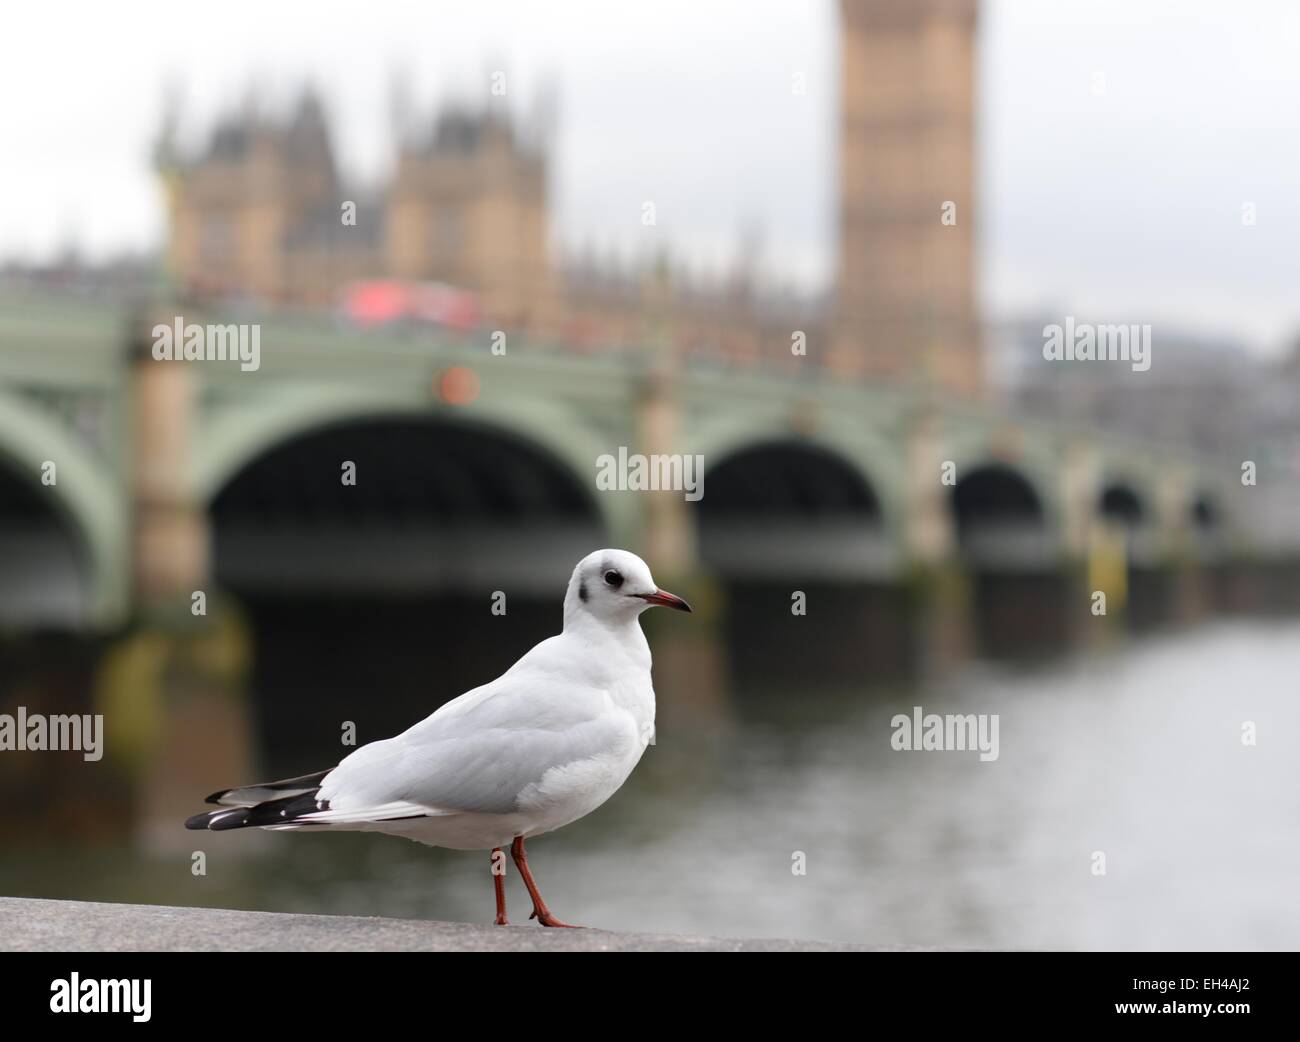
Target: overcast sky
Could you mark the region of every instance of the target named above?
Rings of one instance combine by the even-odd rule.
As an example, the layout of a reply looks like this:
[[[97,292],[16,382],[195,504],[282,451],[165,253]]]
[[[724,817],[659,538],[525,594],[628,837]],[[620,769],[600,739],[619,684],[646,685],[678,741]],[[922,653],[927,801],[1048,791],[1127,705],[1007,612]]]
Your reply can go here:
[[[47,258],[72,241],[94,256],[157,244],[163,235],[160,196],[147,161],[167,90],[184,98],[185,133],[198,141],[217,112],[255,91],[272,106],[307,76],[319,84],[335,119],[341,161],[352,176],[374,183],[391,160],[388,108],[394,71],[403,70],[417,99],[428,105],[455,98],[490,104],[490,73],[505,70],[508,105],[525,114],[548,79],[558,94],[552,185],[556,244],[572,248],[587,243],[631,254],[664,245],[703,269],[720,270],[734,259],[746,227],[763,228],[762,268],[808,289],[826,284],[835,244],[838,4],[822,0],[661,0],[641,4],[578,0],[331,4],[225,2],[218,8],[170,2],[128,5],[46,3],[11,5],[0,53],[0,257]],[[1164,323],[1275,350],[1300,336],[1300,3],[1281,0],[985,0],[980,30],[981,293],[991,314],[1068,313],[1108,321]],[[658,226],[647,230],[639,219],[645,199],[656,203]],[[1242,226],[1245,203],[1256,206],[1257,225]]]

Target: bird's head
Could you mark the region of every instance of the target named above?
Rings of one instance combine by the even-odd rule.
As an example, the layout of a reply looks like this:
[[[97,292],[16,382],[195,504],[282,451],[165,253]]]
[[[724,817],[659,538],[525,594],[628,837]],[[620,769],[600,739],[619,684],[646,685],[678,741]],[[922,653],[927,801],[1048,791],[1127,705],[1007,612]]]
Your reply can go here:
[[[635,554],[620,549],[603,549],[590,554],[578,563],[569,582],[565,603],[565,616],[588,614],[602,621],[616,622],[635,618],[648,607],[659,605],[687,612],[692,612],[690,605],[681,598],[658,588],[645,562]]]

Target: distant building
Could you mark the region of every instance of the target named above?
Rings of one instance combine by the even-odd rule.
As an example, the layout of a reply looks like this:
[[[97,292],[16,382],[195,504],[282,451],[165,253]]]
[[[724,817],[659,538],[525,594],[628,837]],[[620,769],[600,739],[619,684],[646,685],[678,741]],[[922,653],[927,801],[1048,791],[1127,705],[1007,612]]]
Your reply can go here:
[[[1182,445],[1209,453],[1231,452],[1245,458],[1262,451],[1263,431],[1295,410],[1270,406],[1279,395],[1273,389],[1287,386],[1284,367],[1251,354],[1241,344],[1158,325],[1152,334],[1149,370],[1136,372],[1128,361],[1058,360],[1045,358],[1044,347],[1048,325],[1062,322],[1058,314],[998,323],[986,330],[989,388],[1021,414],[1077,422],[1081,427],[1147,439],[1157,444]]]
[[[379,260],[376,222],[360,216],[355,227],[343,227],[340,217],[341,202],[353,197],[340,182],[322,109],[315,96],[307,92],[288,121],[277,122],[251,113],[230,116],[215,126],[207,149],[193,158],[180,158],[166,139],[159,149],[158,163],[169,193],[170,229],[168,260],[172,275],[186,292],[209,298],[246,297],[265,302],[325,303],[342,282],[372,272]]]
[[[633,346],[667,348],[728,363],[766,359],[798,364],[790,346],[798,331],[814,349],[823,341],[825,304],[763,292],[742,274],[711,287],[683,276],[665,257],[651,266],[631,268],[590,256],[553,259],[548,250],[547,163],[543,150],[500,114],[444,111],[424,133],[408,134],[400,144],[392,177],[374,199],[343,183],[337,171],[321,105],[306,93],[292,116],[278,120],[244,113],[219,122],[205,151],[182,158],[165,138],[159,149],[159,169],[167,186],[171,213],[168,257],[172,275],[182,292],[211,300],[239,298],[267,306],[326,306],[337,302],[345,285],[375,278],[440,283],[476,293],[484,321],[588,350]],[[344,200],[357,204],[356,225],[342,223]]]
[[[834,351],[836,365],[973,394],[982,386],[981,357],[974,293],[974,105],[976,0],[842,0],[840,191],[840,235]]]
[[[157,157],[171,200],[169,265],[183,291],[207,298],[244,298],[266,305],[327,306],[349,282],[382,278],[442,283],[478,294],[484,321],[585,350],[651,346],[730,364],[757,361],[800,368],[809,358],[853,374],[934,384],[952,392],[973,393],[981,387],[980,349],[973,300],[972,110],[975,0],[844,0],[841,174],[842,215],[838,281],[831,299],[800,300],[762,285],[745,267],[708,285],[682,275],[667,258],[634,271],[590,256],[556,259],[548,253],[547,156],[502,115],[449,110],[400,142],[392,177],[370,200],[339,176],[321,104],[308,92],[288,118],[273,120],[247,112],[220,121],[200,154],[180,157],[165,133]],[[345,199],[359,207],[355,227],[340,221]]]
[[[480,293],[484,312],[507,327],[531,327],[543,321],[552,292],[547,240],[546,162],[543,155],[518,139],[510,122],[499,116],[444,112],[427,138],[404,144],[384,200],[383,269],[392,277],[450,283]]]

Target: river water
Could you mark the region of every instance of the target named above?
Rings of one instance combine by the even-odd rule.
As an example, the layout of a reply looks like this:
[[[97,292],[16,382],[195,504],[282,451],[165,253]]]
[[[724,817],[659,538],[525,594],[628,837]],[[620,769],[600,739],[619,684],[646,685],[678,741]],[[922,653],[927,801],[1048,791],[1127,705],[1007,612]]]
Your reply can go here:
[[[1297,948],[1300,935],[1300,622],[1238,621],[1128,642],[1047,665],[1017,667],[971,664],[932,689],[737,692],[723,718],[661,723],[658,740],[623,790],[591,817],[530,844],[530,861],[553,911],[570,921],[614,929],[739,936],[779,936],[885,944],[1084,949]],[[207,857],[207,875],[194,877],[189,854],[151,855],[113,847],[11,851],[0,866],[0,889],[9,894],[490,921],[493,901],[486,856],[434,850],[391,837],[361,835],[193,834]],[[975,752],[897,751],[891,748],[891,717],[920,705],[926,712],[999,715],[999,757],[983,763]],[[528,904],[513,869],[508,876],[512,918],[525,922]],[[1242,743],[1245,722],[1254,722],[1256,744]]]

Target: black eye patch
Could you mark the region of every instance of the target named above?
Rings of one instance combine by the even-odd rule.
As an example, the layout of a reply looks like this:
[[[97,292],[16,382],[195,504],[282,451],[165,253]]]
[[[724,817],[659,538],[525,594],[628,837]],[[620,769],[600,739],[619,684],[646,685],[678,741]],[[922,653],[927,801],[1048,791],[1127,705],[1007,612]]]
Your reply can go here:
[[[617,570],[609,570],[605,572],[603,577],[606,584],[610,587],[616,589],[620,588],[624,582],[624,577]]]

